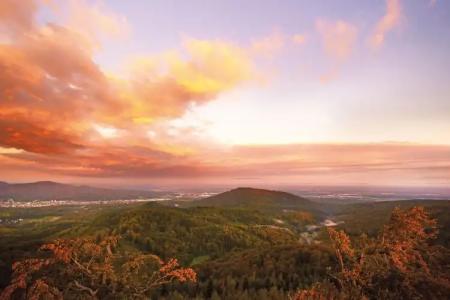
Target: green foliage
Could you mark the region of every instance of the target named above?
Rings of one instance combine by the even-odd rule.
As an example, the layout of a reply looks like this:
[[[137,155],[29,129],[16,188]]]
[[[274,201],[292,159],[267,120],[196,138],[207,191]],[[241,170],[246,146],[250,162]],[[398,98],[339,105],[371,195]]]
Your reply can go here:
[[[226,207],[254,209],[273,212],[282,210],[287,211],[293,211],[300,210],[309,212],[316,216],[324,216],[324,212],[320,206],[321,205],[307,199],[285,192],[248,188],[239,188],[204,199],[186,203],[192,206],[219,207]]]
[[[339,264],[339,269],[329,273],[329,278],[321,283],[315,284],[312,288],[299,291],[295,296],[295,300],[331,299],[446,299],[450,296],[449,251],[440,245],[434,245],[430,242],[436,238],[438,230],[434,219],[420,206],[403,210],[399,208],[394,209],[387,223],[376,237],[371,238],[364,235],[352,242],[347,234],[343,230],[338,231],[332,228],[328,228],[329,235]]]
[[[207,202],[185,203],[179,208],[154,203],[117,206],[59,207],[23,209],[0,209],[0,216],[4,219],[23,218],[23,223],[0,225],[0,289],[9,282],[12,262],[32,257],[41,244],[49,242],[57,238],[76,238],[89,236],[98,242],[111,235],[118,235],[122,237],[116,249],[122,253],[128,253],[133,256],[156,254],[164,260],[176,257],[182,266],[190,266],[198,273],[198,281],[194,283],[163,285],[152,291],[152,298],[160,299],[288,299],[297,289],[308,289],[313,283],[325,280],[330,272],[335,272],[339,263],[331,249],[331,242],[324,227],[308,231],[308,225],[319,225],[327,209],[317,204],[289,194],[256,190],[249,193],[249,189],[238,189],[207,206]],[[355,238],[365,231],[370,239],[376,237],[389,220],[392,209],[398,205],[405,208],[421,203],[437,219],[440,232],[434,243],[448,248],[450,230],[448,212],[450,201],[399,201],[342,205],[333,209],[335,221],[345,221],[337,226],[345,229],[357,246],[360,241]],[[302,235],[307,233],[314,237],[310,246],[300,243]],[[240,198],[249,196],[240,206]]]
[[[369,203],[345,205],[341,209],[336,219],[344,222],[338,226],[345,230],[350,236],[358,236],[365,233],[371,236],[375,236],[389,220],[392,211],[395,207],[399,207],[403,209],[407,209],[419,205],[425,207],[429,211],[432,216],[438,220],[440,230],[436,242],[450,248],[450,216],[449,212],[450,206],[450,201],[440,200],[405,200],[403,201],[390,201]]]
[[[157,205],[145,205],[121,214],[101,215],[88,225],[72,229],[78,234],[96,234],[107,231],[113,233],[119,234],[132,246],[141,251],[153,253],[163,258],[176,257],[184,264],[192,264],[195,258],[202,256],[207,256],[213,260],[229,252],[256,247],[268,246],[277,243],[292,242],[296,240],[295,234],[286,228],[273,225],[273,218],[257,211],[242,209],[203,208],[188,208],[184,209],[165,207]]]
[[[329,248],[321,246],[303,246],[296,244],[285,244],[272,246],[260,249],[252,249],[230,254],[224,257],[207,263],[196,269],[198,276],[197,294],[208,299],[214,291],[223,299],[239,299],[247,297],[251,299],[286,299],[291,291],[299,288],[306,287],[325,276],[327,268],[334,268],[335,264],[333,254]],[[180,292],[187,296],[191,296],[184,290]]]

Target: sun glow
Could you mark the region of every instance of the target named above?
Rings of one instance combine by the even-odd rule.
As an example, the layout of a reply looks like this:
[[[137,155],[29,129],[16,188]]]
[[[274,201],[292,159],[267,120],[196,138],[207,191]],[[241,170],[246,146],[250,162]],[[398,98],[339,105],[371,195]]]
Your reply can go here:
[[[109,127],[97,125],[93,125],[94,128],[103,138],[110,139],[118,137],[118,129],[113,127]]]

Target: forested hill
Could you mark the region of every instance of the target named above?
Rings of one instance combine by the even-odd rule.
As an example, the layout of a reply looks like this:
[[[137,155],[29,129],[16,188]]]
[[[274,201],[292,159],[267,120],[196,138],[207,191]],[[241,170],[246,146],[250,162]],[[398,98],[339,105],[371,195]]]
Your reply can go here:
[[[329,288],[339,287],[352,281],[343,276],[358,274],[364,281],[356,281],[359,286],[342,289],[342,294],[357,288],[368,295],[365,299],[443,299],[448,272],[448,217],[449,201],[414,201],[380,202],[365,204],[345,204],[332,215],[338,230],[343,228],[346,233],[323,226],[321,217],[314,214],[316,203],[288,193],[246,188],[239,188],[222,194],[196,201],[168,201],[114,205],[73,206],[24,209],[5,208],[0,216],[3,222],[0,226],[0,289],[14,288],[16,297],[3,299],[27,299],[28,291],[33,291],[34,283],[45,281],[68,299],[87,298],[87,290],[77,289],[77,282],[99,293],[97,299],[286,299],[313,299],[309,298],[292,298],[300,289],[309,294],[323,292],[318,290],[307,291],[321,283],[324,292]],[[397,239],[404,245],[411,245],[414,256],[421,250],[428,264],[425,273],[418,269],[416,260],[411,265],[413,272],[400,273],[393,260],[386,260],[385,253],[397,249]],[[174,257],[182,268],[173,274],[189,269],[197,278],[188,282],[183,276],[179,282],[166,282],[147,289],[151,282]],[[342,260],[352,272],[341,272],[336,249],[344,245],[349,256]],[[82,266],[95,266],[94,272],[87,272],[65,256],[74,254],[81,259]],[[56,249],[55,259],[62,257],[50,266],[46,266],[50,253],[41,250],[48,243],[47,249]],[[385,234],[395,248],[385,248],[380,231],[391,230]],[[23,274],[27,275],[27,288],[16,284]],[[437,218],[438,239],[430,239],[437,233],[430,218]],[[416,293],[414,297],[407,297],[402,294],[411,290]],[[429,236],[430,241],[413,241],[422,236]],[[369,256],[367,260],[353,259],[359,254]],[[103,270],[108,270],[110,280],[103,280]],[[332,299],[362,299],[346,295]],[[143,297],[129,296],[137,291],[143,291]],[[154,266],[146,261],[155,258],[159,265]],[[12,265],[21,267],[22,273],[13,271]],[[39,270],[32,269],[36,262],[41,262]],[[407,261],[414,257],[405,252]],[[428,260],[430,253],[438,253]],[[366,281],[376,284],[364,285]],[[394,210],[399,205],[403,210]]]
[[[65,184],[49,181],[39,181],[41,182],[11,184],[3,182],[0,182],[0,200],[5,200],[12,199],[16,201],[50,200],[110,200],[125,199],[148,198],[154,197],[156,193],[148,191],[122,190],[98,188],[87,186],[81,186]]]
[[[313,212],[320,212],[320,205],[309,200],[308,199],[284,192],[243,187],[241,187],[229,191],[193,202],[194,206],[219,207],[227,207],[254,208],[259,210],[272,209],[279,209],[302,210]]]

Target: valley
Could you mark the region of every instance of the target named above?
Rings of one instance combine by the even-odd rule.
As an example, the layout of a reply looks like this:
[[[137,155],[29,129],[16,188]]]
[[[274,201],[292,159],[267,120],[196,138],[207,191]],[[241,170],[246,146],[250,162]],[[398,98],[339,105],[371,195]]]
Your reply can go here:
[[[198,281],[194,283],[164,286],[153,291],[151,296],[160,299],[208,298],[239,299],[262,297],[269,299],[286,299],[298,289],[310,287],[311,283],[325,279],[329,270],[337,267],[327,230],[330,226],[345,230],[353,239],[364,233],[375,237],[387,222],[394,207],[409,208],[415,206],[424,206],[438,221],[440,232],[436,242],[447,247],[450,243],[450,223],[448,215],[450,200],[412,200],[379,202],[339,203],[328,203],[312,200],[284,192],[247,188],[239,188],[208,197],[176,197],[162,201],[119,201],[91,202],[87,206],[83,201],[77,205],[58,205],[46,207],[0,207],[0,233],[2,242],[0,246],[0,285],[5,287],[11,278],[11,263],[39,255],[39,246],[57,239],[71,239],[83,237],[91,237],[99,241],[112,236],[119,236],[118,251],[128,253],[155,254],[163,260],[177,258],[181,266],[191,267],[198,274]]]

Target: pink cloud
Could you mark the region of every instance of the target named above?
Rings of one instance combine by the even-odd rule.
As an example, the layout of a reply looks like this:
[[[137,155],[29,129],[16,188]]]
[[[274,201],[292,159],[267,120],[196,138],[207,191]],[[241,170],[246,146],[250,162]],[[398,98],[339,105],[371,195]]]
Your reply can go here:
[[[292,36],[292,42],[297,45],[304,45],[306,41],[306,35],[304,34],[296,34]]]
[[[386,0],[386,11],[384,15],[378,22],[376,26],[374,31],[369,40],[369,44],[373,49],[377,49],[381,47],[385,40],[387,32],[388,34],[392,30],[399,25],[402,14],[400,0]]]
[[[237,174],[241,177],[258,179],[256,183],[272,182],[301,184],[306,183],[334,185],[366,183],[384,185],[431,185],[448,184],[450,177],[450,163],[448,159],[450,152],[450,146],[385,143],[373,144],[303,144],[248,146],[239,146],[229,149],[200,150],[197,154],[180,155],[154,150],[151,146],[129,147],[112,147],[105,145],[83,152],[49,156],[24,152],[4,154],[10,171],[26,167],[29,171],[33,171],[62,176],[94,178],[152,178],[152,182],[164,178],[179,178],[180,182],[187,180],[211,179],[226,184],[232,183]]]
[[[254,55],[269,56],[269,57],[275,55],[283,49],[285,45],[285,37],[281,32],[275,31],[270,34],[266,36],[257,39],[253,39],[250,48],[250,53]]]
[[[336,22],[332,22],[322,19],[318,19],[316,22],[316,29],[320,34],[322,38],[322,43],[325,51],[327,55],[334,59],[338,61],[344,61],[349,57],[353,50],[357,37],[358,29],[353,25],[345,21],[340,20]]]

